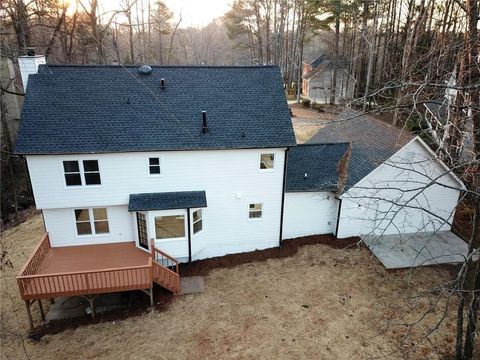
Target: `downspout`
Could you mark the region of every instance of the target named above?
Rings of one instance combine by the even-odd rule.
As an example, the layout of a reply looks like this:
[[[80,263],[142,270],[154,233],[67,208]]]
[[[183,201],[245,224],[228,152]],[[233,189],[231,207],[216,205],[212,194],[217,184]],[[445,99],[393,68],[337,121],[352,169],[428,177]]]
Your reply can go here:
[[[339,227],[341,211],[342,203],[342,198],[337,198],[338,202],[339,200],[338,207],[337,220],[335,233],[335,237],[337,237]]]
[[[279,246],[281,246],[282,245],[283,227],[284,209],[285,195],[286,182],[287,170],[288,154],[289,148],[287,147],[285,151],[284,167],[283,174],[282,196],[281,201],[281,208],[280,221],[279,242]]]
[[[192,260],[191,243],[191,231],[190,214],[190,208],[187,208],[187,214],[188,232],[188,244],[189,260],[187,261],[191,262]]]

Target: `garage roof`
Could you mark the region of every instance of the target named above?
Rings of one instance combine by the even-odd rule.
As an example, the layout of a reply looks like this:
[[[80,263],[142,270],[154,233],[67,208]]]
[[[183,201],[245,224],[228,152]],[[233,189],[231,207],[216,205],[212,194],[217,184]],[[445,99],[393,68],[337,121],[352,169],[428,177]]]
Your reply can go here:
[[[314,143],[338,143],[351,142],[352,149],[349,161],[348,174],[348,179],[345,188],[346,191],[353,186],[388,159],[401,148],[415,137],[409,131],[400,129],[392,125],[368,115],[365,115],[353,110],[345,110],[336,121],[329,120],[309,142]]]
[[[327,191],[337,191],[342,177],[341,161],[347,154],[350,144],[348,143],[338,143],[334,144],[302,144],[289,150],[287,166],[287,171],[286,192],[304,192]]]

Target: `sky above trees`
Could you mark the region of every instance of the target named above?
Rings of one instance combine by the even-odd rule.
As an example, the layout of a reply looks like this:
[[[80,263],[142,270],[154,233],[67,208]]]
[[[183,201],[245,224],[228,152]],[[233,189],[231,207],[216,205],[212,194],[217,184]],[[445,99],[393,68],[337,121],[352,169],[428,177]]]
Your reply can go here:
[[[163,2],[173,13],[175,23],[181,16],[182,20],[180,26],[181,28],[192,27],[202,27],[207,25],[214,19],[222,16],[230,9],[233,0],[164,0]],[[100,8],[105,12],[109,12],[120,9],[124,0],[99,0]],[[70,4],[69,7],[68,14],[74,14],[77,3],[77,0],[65,0]]]

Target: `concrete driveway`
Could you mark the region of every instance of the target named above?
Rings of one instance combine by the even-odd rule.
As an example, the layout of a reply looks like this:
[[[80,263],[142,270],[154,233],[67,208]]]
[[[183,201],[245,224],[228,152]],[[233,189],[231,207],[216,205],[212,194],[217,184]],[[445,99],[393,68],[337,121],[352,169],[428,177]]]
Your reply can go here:
[[[422,233],[395,235],[373,236],[367,236],[364,240],[365,243],[373,253],[382,263],[388,269],[405,268],[431,265],[463,262],[468,250],[468,244],[456,235],[449,231],[433,233]]]

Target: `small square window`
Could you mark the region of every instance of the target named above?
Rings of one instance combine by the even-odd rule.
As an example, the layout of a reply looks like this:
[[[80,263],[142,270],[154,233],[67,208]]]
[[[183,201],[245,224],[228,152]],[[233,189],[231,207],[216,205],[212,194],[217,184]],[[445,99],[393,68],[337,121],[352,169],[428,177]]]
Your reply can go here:
[[[263,204],[259,203],[249,204],[249,218],[252,219],[261,219],[262,217],[262,212]]]
[[[193,212],[193,233],[195,234],[199,232],[203,229],[203,216],[202,209],[200,209]]]
[[[149,158],[149,173],[152,175],[159,175],[160,173],[160,159],[157,157],[153,158]]]
[[[270,154],[261,154],[260,157],[260,169],[263,170],[273,169],[274,167],[274,159],[275,155],[272,153],[268,153]]]

